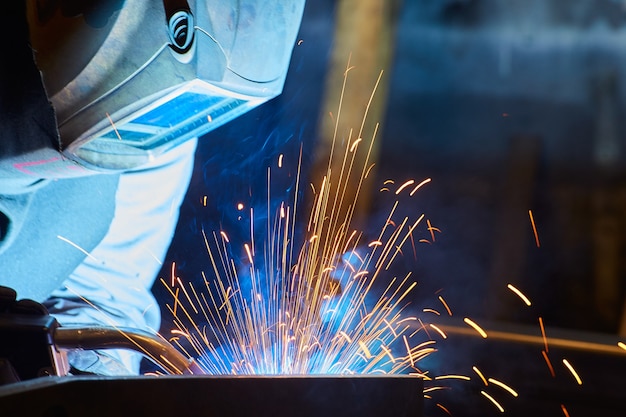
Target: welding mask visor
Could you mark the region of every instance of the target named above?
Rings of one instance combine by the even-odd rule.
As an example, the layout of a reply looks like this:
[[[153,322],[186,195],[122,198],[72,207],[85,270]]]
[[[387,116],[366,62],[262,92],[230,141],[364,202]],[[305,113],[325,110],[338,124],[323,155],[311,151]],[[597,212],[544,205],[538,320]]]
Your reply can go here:
[[[47,2],[29,1],[28,14],[32,42],[47,91],[57,116],[61,152],[87,170],[106,171],[127,170],[144,164],[187,139],[205,134],[281,93],[304,7],[304,0],[277,1],[259,0],[165,0],[161,2],[146,0],[105,0],[89,2],[80,10],[68,14],[61,9],[43,10]]]

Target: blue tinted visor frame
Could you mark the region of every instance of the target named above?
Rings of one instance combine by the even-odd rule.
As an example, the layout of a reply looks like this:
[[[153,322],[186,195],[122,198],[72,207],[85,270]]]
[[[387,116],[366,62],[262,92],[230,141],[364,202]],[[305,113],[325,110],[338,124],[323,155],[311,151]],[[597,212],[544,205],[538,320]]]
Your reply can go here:
[[[66,149],[65,153],[85,166],[98,170],[123,170],[139,166],[149,162],[160,154],[191,138],[196,137],[219,127],[264,102],[267,98],[242,95],[221,88],[199,79],[195,79],[173,88],[159,98],[149,97],[110,116],[86,132]]]

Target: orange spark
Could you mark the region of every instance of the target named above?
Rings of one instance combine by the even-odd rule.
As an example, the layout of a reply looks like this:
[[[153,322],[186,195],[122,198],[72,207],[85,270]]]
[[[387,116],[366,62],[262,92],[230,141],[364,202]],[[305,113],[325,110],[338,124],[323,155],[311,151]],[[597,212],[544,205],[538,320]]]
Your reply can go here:
[[[194,303],[193,303],[182,282],[179,277],[177,277],[177,281],[179,285],[186,297],[195,314],[198,314],[198,312],[196,308]],[[177,290],[178,292],[178,287]]]
[[[511,284],[508,284],[507,287],[508,288],[518,296],[527,306],[531,306],[531,302],[521,291]]]
[[[442,315],[441,314],[439,311],[429,308],[425,308],[424,307],[423,312],[428,313],[432,313],[437,315],[438,316]]]
[[[447,389],[447,387],[438,386],[434,386],[432,387],[424,388],[423,393],[425,393],[442,390]]]
[[[543,322],[542,317],[539,317],[539,323],[545,348],[545,353],[549,352],[547,339]]]
[[[431,181],[431,178],[428,178],[424,180],[415,187],[414,188],[410,193],[410,196],[413,196],[417,190],[423,186]]]
[[[366,358],[366,359],[370,359],[373,357],[370,351],[367,347],[366,345],[363,341],[359,340],[358,342],[359,346],[364,353]]]
[[[176,263],[174,262],[172,262],[171,271],[171,287],[174,287],[175,285],[176,274],[175,273],[175,267]]]
[[[85,255],[90,258],[96,261],[98,261],[98,259],[96,258],[89,252],[70,240],[69,239],[59,235],[55,236],[61,240],[69,244],[80,251]]]
[[[445,308],[449,316],[451,316],[453,315],[450,308],[446,302],[443,298],[442,296],[438,296],[438,298]]]
[[[570,415],[568,411],[565,406],[566,405],[561,404],[561,408],[565,417],[570,417]]]
[[[444,331],[440,329],[440,328],[433,324],[430,324],[430,327],[434,329],[436,331],[441,335],[443,339],[447,339],[447,336]]]
[[[365,174],[364,173],[364,178],[368,178],[370,173],[374,167],[375,165],[373,162],[368,168]]]
[[[408,340],[406,337],[406,335],[403,335],[403,340],[405,344],[410,362],[411,366],[414,367],[415,365],[415,363],[413,359],[412,351],[408,342]]]
[[[466,317],[465,319],[464,317],[464,322],[477,331],[483,338],[487,338],[488,337],[487,334],[480,326],[470,319]]]
[[[504,413],[504,409],[503,408],[494,398],[484,391],[481,390],[480,393],[488,399],[498,408],[501,413]]]
[[[396,359],[395,358],[392,354],[392,353],[388,348],[383,345],[381,348],[390,359],[391,359],[392,363],[396,363]]]
[[[176,316],[177,306],[179,302],[178,296],[179,294],[179,288],[176,288],[176,290],[174,298],[173,315],[175,318]]]
[[[622,348],[622,349],[626,350],[626,345],[625,343],[620,341],[620,342],[617,343],[618,347]]]
[[[253,257],[251,252],[250,245],[246,243],[245,245],[244,243],[244,247],[248,257],[250,264],[253,264]]]
[[[173,334],[177,334],[182,336],[186,338],[190,338],[190,335],[180,330],[176,329],[173,329],[169,331],[171,332],[169,333]]]
[[[340,335],[349,343],[352,343],[352,339],[350,338],[346,332],[342,331],[340,331],[339,334]]]
[[[535,239],[536,245],[539,249],[540,246],[540,243],[536,227],[534,219],[532,212],[532,210],[528,210],[529,216],[531,223]]]
[[[395,193],[397,195],[399,195],[400,194],[402,190],[411,185],[415,182],[412,179],[407,181],[399,187]]]
[[[475,366],[473,366],[472,369],[479,377],[483,382],[485,386],[488,386],[488,383],[486,379],[480,370]]]
[[[578,384],[578,385],[582,385],[582,381],[581,379],[571,364],[566,360],[568,359],[563,359],[563,363],[568,369],[572,374]]]
[[[452,417],[452,415],[448,409],[442,405],[438,403],[436,403],[436,407],[437,406],[443,410],[445,412]]]
[[[432,338],[428,330],[424,324],[421,319],[418,319],[419,323],[421,324],[421,328],[425,331],[429,339],[433,339]]]
[[[542,354],[551,374],[551,375],[554,379],[556,377],[554,369],[548,356],[546,351],[542,351]]]
[[[433,243],[435,240],[435,238],[434,231],[441,232],[441,230],[435,227],[433,227],[429,219],[427,219],[427,230],[430,232],[432,241]]]
[[[352,144],[350,148],[350,152],[354,152],[358,145],[362,140],[362,138],[357,138],[353,144]]]
[[[513,389],[507,385],[500,381],[493,378],[489,378],[488,381],[493,384],[498,386],[509,392],[512,396],[517,397],[518,397],[518,393]]]
[[[451,374],[453,375],[443,375],[437,376],[434,378],[435,380],[452,379],[457,379],[469,381],[471,380],[471,378],[467,376],[463,375],[457,375]]]

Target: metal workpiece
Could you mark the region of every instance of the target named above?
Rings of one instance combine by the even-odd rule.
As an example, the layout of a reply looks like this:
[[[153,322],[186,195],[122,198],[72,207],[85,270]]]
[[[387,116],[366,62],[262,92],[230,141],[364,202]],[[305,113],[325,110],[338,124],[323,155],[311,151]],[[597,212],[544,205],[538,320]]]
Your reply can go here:
[[[50,316],[0,314],[0,367],[2,374],[0,378],[0,385],[22,380],[57,374],[57,354],[52,336],[52,332],[58,325],[55,319]]]
[[[199,374],[205,374],[202,370],[194,361],[187,358],[166,341],[156,335],[136,329],[104,327],[84,327],[80,328],[60,327],[55,329],[53,338],[57,348],[66,349],[83,349],[87,350],[108,349],[123,349],[132,350],[142,354],[169,374],[184,374],[188,375]]]
[[[308,376],[195,376],[131,377],[121,378],[99,377],[48,378],[24,382],[0,390],[0,408],[6,416],[18,415],[41,416],[60,415],[69,417],[80,416],[137,416],[144,415],[153,417],[179,415],[197,416],[260,417],[324,417],[421,417],[423,413],[423,384],[421,378],[407,375],[385,376],[362,375],[358,376]]]

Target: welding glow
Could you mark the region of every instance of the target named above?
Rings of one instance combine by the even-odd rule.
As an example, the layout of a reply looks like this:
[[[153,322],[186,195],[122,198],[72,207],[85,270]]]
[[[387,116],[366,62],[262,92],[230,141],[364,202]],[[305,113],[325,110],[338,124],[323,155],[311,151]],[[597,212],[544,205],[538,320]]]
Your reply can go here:
[[[617,343],[617,346],[624,350],[626,350],[626,345],[625,343],[620,341],[620,342]]]
[[[267,217],[267,235],[257,241],[252,223],[255,219],[253,207],[249,207],[250,235],[243,247],[233,247],[223,232],[202,233],[210,269],[204,277],[202,292],[174,277],[168,290],[174,299],[174,307],[166,306],[174,318],[175,329],[191,336],[177,340],[197,361],[207,374],[400,374],[425,375],[415,366],[434,351],[433,340],[423,341],[424,332],[418,332],[412,324],[420,318],[404,314],[417,283],[409,273],[399,278],[386,273],[393,260],[402,255],[402,248],[416,230],[424,216],[397,218],[394,205],[375,240],[368,245],[363,234],[353,229],[351,222],[356,199],[344,201],[346,187],[351,176],[356,176],[360,188],[372,165],[368,162],[374,142],[362,140],[363,126],[358,132],[350,132],[343,145],[343,163],[337,171],[329,165],[319,184],[311,184],[312,199],[302,236],[295,236],[301,194],[298,182],[302,161],[301,152],[296,174],[284,172],[297,181],[291,199],[281,200],[280,207],[270,208],[271,176],[267,169]],[[356,155],[366,150],[367,156],[363,166],[355,167]],[[244,254],[242,261],[233,259],[232,253]],[[278,162],[279,168],[285,164],[281,154]],[[411,179],[401,189],[415,185]],[[236,210],[244,211],[244,203],[239,203]],[[334,120],[341,119],[339,110]]]

